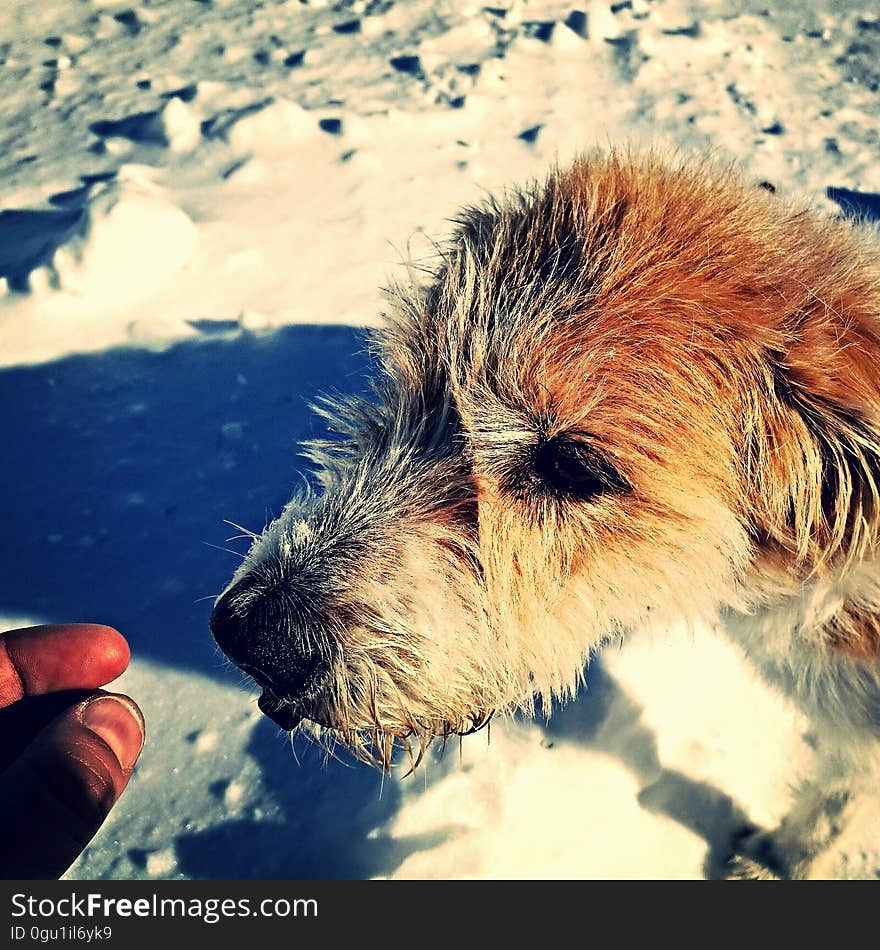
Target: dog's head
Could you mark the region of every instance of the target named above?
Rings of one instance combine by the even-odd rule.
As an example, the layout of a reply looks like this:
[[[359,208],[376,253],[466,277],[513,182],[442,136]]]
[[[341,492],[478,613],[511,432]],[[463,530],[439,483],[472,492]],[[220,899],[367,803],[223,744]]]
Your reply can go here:
[[[877,517],[878,323],[880,280],[864,239],[848,225],[789,210],[778,198],[705,167],[665,169],[657,162],[593,157],[530,188],[465,212],[426,287],[394,290],[386,329],[376,338],[383,371],[372,400],[324,407],[339,439],[310,447],[323,490],[293,501],[256,542],[213,612],[212,631],[225,652],[265,688],[260,707],[286,728],[306,718],[387,765],[395,737],[445,736],[478,728],[498,707],[531,709],[536,693],[547,702],[571,695],[591,650],[643,623],[715,617],[719,610],[749,608],[826,566],[861,556],[875,542]]]

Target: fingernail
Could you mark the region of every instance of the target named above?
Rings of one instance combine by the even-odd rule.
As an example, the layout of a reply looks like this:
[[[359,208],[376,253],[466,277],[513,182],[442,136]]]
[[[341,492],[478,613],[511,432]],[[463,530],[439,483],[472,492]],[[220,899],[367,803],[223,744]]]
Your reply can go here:
[[[123,769],[127,771],[131,769],[139,756],[144,742],[144,728],[143,719],[139,709],[131,700],[126,697],[116,695],[98,696],[86,702],[81,708],[79,716],[81,721],[85,726],[104,740],[114,753]]]

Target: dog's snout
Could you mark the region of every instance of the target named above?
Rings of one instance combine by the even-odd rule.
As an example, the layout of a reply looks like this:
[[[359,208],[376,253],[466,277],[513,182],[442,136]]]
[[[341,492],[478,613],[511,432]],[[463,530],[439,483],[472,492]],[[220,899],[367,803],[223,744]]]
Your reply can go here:
[[[301,598],[282,584],[268,589],[246,578],[232,586],[215,604],[210,623],[213,637],[228,658],[279,699],[292,702],[314,697],[322,690],[329,676],[332,659],[332,651],[318,613],[304,605]]]

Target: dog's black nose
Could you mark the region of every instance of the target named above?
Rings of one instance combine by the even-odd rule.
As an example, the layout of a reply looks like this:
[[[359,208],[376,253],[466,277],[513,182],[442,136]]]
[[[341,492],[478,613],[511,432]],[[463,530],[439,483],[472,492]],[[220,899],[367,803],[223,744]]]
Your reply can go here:
[[[210,622],[212,635],[227,657],[280,700],[298,702],[313,698],[321,692],[329,677],[332,660],[332,649],[323,629],[319,612],[309,606],[291,584],[280,584],[270,587],[246,578],[226,591],[215,605]]]

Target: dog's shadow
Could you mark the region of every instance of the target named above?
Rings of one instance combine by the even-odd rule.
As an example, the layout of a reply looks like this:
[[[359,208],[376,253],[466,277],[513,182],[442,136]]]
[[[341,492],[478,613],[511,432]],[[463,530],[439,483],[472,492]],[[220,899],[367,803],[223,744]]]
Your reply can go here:
[[[592,749],[612,756],[634,775],[640,786],[638,802],[643,809],[669,818],[705,840],[708,848],[703,870],[706,878],[715,879],[725,876],[734,839],[753,826],[744,810],[724,791],[708,783],[694,779],[677,770],[666,768],[660,760],[656,734],[643,720],[641,707],[627,695],[599,663],[592,663],[588,670],[589,687],[577,701],[555,712],[544,728],[549,740],[557,739],[586,744]]]
[[[304,743],[300,745],[301,768],[293,765],[289,748],[278,743],[277,728],[263,721],[254,730],[247,752],[257,763],[273,809],[271,817],[234,819],[203,831],[183,834],[174,842],[180,868],[188,877],[235,877],[277,879],[357,879],[392,875],[412,853],[431,850],[457,833],[451,826],[413,837],[392,836],[387,830],[400,805],[401,789],[396,781],[382,781],[377,770],[346,760],[323,759],[319,750]],[[579,700],[556,712],[543,729],[548,740],[578,743],[613,757],[635,776],[640,786],[637,803],[645,810],[669,818],[706,841],[707,849],[703,872],[710,880],[725,876],[735,838],[751,825],[746,813],[723,790],[662,765],[655,734],[642,718],[642,710],[596,662],[589,668],[589,688]]]

